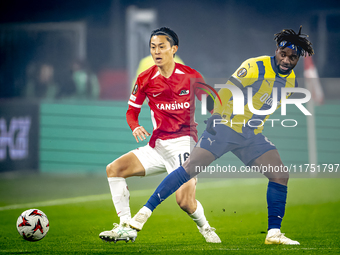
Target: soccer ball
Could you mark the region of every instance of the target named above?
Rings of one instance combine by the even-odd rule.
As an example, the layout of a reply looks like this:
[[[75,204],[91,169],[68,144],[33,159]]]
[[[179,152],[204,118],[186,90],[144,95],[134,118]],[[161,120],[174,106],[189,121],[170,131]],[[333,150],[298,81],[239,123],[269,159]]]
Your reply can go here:
[[[16,225],[17,229],[19,233],[25,240],[32,241],[38,241],[42,239],[46,235],[49,230],[49,221],[46,215],[41,210],[35,209],[30,209],[25,211],[18,217]]]

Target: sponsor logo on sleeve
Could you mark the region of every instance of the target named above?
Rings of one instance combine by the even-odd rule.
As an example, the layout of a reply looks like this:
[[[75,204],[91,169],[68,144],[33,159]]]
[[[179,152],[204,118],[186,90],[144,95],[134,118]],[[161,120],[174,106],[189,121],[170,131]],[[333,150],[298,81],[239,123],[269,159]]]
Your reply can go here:
[[[134,88],[133,89],[132,94],[135,95],[137,93],[138,89],[138,84],[135,84]]]
[[[130,99],[131,101],[135,101],[136,100],[136,96],[132,95],[131,94]]]
[[[237,76],[240,77],[245,77],[247,75],[247,71],[246,68],[240,68],[237,73]]]

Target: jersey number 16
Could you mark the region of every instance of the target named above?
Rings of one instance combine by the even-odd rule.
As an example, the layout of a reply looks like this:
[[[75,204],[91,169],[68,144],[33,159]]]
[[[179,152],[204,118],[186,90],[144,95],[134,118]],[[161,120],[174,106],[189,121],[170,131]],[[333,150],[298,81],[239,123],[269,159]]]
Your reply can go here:
[[[184,155],[180,154],[178,155],[179,159],[180,166],[182,166],[182,162],[183,163],[186,161],[190,154],[187,152],[186,152],[184,153],[182,154]]]

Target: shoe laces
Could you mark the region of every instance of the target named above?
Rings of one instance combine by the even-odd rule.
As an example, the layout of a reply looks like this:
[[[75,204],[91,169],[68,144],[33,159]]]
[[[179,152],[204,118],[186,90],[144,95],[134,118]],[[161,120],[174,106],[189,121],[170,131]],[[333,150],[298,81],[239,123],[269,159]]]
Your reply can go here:
[[[120,225],[117,223],[113,223],[113,229],[111,230],[113,230],[119,227]]]
[[[203,229],[203,233],[204,232],[209,235],[213,234],[214,232],[215,234],[216,229],[212,227],[208,227],[208,228]]]
[[[285,233],[284,233],[279,233],[281,232],[277,233],[270,237],[273,238],[278,238],[283,241],[287,241],[287,240],[291,241],[292,240],[285,236]]]
[[[283,237],[288,238],[283,235],[286,233],[277,232],[279,233],[276,233],[271,237],[285,238]]]

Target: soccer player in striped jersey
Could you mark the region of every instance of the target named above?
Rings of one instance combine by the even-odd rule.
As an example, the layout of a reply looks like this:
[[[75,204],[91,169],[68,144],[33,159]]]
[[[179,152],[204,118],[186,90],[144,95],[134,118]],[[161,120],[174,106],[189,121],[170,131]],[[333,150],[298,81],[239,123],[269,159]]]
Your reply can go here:
[[[218,93],[222,101],[222,105],[216,99],[213,115],[208,119],[206,129],[185,163],[166,177],[153,194],[142,209],[131,219],[130,226],[140,231],[155,208],[170,195],[190,179],[197,174],[195,166],[203,167],[207,166],[215,160],[231,150],[246,166],[265,166],[283,170],[283,164],[276,148],[262,133],[263,125],[270,115],[254,115],[245,102],[244,114],[233,114],[233,105],[235,99],[228,88],[222,88]],[[293,69],[296,65],[300,57],[314,54],[310,41],[302,34],[301,27],[298,33],[290,29],[276,33],[274,39],[278,45],[274,56],[263,56],[246,60],[241,65],[226,83],[239,87],[245,96],[248,87],[252,88],[252,103],[254,109],[264,111],[272,107],[279,108],[281,101],[280,88],[290,88],[298,86]],[[265,244],[280,244],[296,245],[300,243],[284,236],[280,229],[285,210],[289,173],[284,171],[269,171],[263,173],[269,180],[267,191],[268,217],[268,233],[265,240]],[[278,92],[279,103],[273,96],[274,87]],[[259,121],[258,127],[253,123],[248,121]]]
[[[197,88],[201,86],[199,82],[204,82],[202,76],[195,70],[189,67],[175,62],[174,56],[178,48],[178,38],[175,32],[168,28],[163,27],[153,31],[150,40],[150,49],[155,65],[140,74],[137,79],[128,103],[129,107],[126,115],[128,123],[137,142],[145,140],[150,134],[143,127],[139,125],[138,118],[143,103],[146,99],[150,108],[153,127],[153,132],[148,144],[131,151],[110,163],[106,170],[113,202],[120,221],[120,224],[114,223],[114,229],[98,234],[100,238],[106,241],[130,240],[134,241],[137,236],[136,230],[130,228],[129,223],[131,216],[129,201],[130,195],[125,179],[131,176],[146,176],[167,171],[169,173],[181,165],[189,155],[190,151],[198,140],[196,125],[194,118],[195,94],[199,100],[204,92]],[[196,179],[191,179],[176,192],[176,200],[180,207],[194,220],[200,232],[209,243],[217,243],[221,242],[213,227],[211,227],[206,219],[202,205],[195,198]]]

